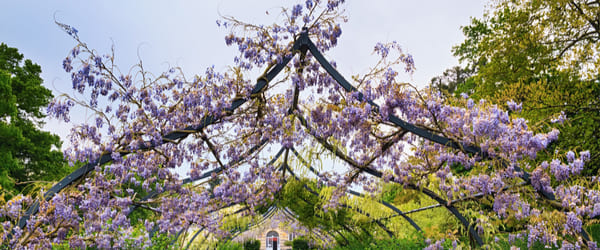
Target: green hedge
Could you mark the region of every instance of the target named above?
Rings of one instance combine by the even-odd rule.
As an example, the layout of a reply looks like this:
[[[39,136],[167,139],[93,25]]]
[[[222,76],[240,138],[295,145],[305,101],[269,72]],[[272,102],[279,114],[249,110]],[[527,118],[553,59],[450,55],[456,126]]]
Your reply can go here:
[[[252,239],[254,240],[248,240],[243,243],[244,249],[247,250],[259,250],[260,248],[260,241],[256,239]]]
[[[292,240],[292,249],[295,250],[308,250],[309,248],[308,241],[304,239],[300,238],[299,238]]]

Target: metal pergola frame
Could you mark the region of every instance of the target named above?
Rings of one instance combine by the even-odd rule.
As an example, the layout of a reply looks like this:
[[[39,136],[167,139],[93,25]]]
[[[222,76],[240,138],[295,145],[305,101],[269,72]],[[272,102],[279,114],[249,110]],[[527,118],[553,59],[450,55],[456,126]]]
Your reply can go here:
[[[310,38],[307,29],[303,29],[294,42],[289,52],[281,61],[277,63],[259,78],[251,92],[250,98],[237,98],[232,101],[230,107],[225,110],[225,116],[231,115],[236,109],[265,90],[268,83],[276,77],[287,65],[296,54],[301,53],[302,59],[308,50],[331,77],[347,92],[357,92],[359,101],[367,102],[374,108],[372,112],[379,113],[379,106],[371,100],[366,99],[364,95],[353,86],[328,62]],[[423,139],[462,151],[471,155],[479,155],[483,159],[490,159],[489,155],[478,147],[473,145],[465,145],[403,120],[391,113],[387,118],[390,122],[399,127],[405,132],[409,132]],[[93,159],[64,178],[48,190],[42,198],[47,201],[66,187],[83,178],[98,166],[112,162],[111,152],[104,152],[98,159]],[[483,241],[474,228],[452,203],[444,199],[431,190],[411,184],[402,183],[405,188],[417,190],[435,200],[439,204],[415,210],[420,211],[435,207],[444,207],[453,214],[468,231],[471,238],[479,245],[483,245]],[[200,124],[189,126],[164,135],[162,142],[147,142],[137,147],[141,151],[148,150],[163,144],[186,138],[190,135],[201,131],[208,126],[218,121],[220,117],[216,117],[212,115],[206,115],[201,120]],[[300,122],[319,143],[353,168],[377,178],[381,178],[384,173],[368,166],[360,166],[351,158],[343,154],[340,150],[333,147],[323,138],[317,136],[310,127],[307,121],[300,115],[296,115]],[[36,200],[19,219],[17,225],[21,228],[25,227],[30,217],[39,211],[40,201]],[[420,231],[420,227],[406,215],[415,211],[403,212],[389,203],[380,202],[385,206],[393,210],[396,214],[390,217],[401,216],[409,222],[416,230]],[[183,180],[184,184],[208,177],[215,173],[219,173],[224,169],[220,167],[204,173],[197,179],[187,178]],[[521,177],[527,185],[531,184],[530,175],[527,171],[515,166],[515,171],[521,173]],[[297,107],[299,90],[296,85],[293,105],[289,111],[290,115]],[[552,201],[556,200],[555,194],[543,191],[537,191],[545,198]],[[246,155],[251,154],[268,142],[263,140],[260,145],[253,147]],[[159,192],[152,192],[142,199],[147,200],[157,196]],[[290,148],[302,163],[306,164],[294,148]],[[580,235],[587,241],[591,240],[583,229]],[[119,156],[123,157],[134,152],[130,151],[121,151]],[[361,196],[362,194],[352,191],[348,191],[352,195]],[[499,159],[502,165],[508,164],[505,160]],[[239,162],[232,162],[233,166]],[[12,232],[7,237],[12,237]],[[313,167],[307,166],[313,171]]]
[[[378,220],[371,218],[371,215],[359,209],[343,203],[342,207],[350,209],[363,215],[370,219],[374,222],[391,237],[395,235],[382,223]],[[252,228],[261,224],[272,216],[274,212],[275,205],[271,205],[263,215],[262,213],[262,220],[249,224],[246,230],[251,230]],[[290,167],[286,159],[277,169],[283,172],[288,171],[296,180],[300,180]],[[284,151],[289,152],[290,149],[288,149],[283,146],[267,165],[270,165],[276,162],[281,156]],[[205,227],[203,225],[193,236],[186,245],[186,249],[190,246],[194,239],[202,232]],[[319,196],[319,194],[308,186],[304,185],[303,188],[313,195]],[[228,237],[226,241],[234,238],[244,231],[234,230],[232,236]],[[412,219],[405,217],[409,223],[414,226],[417,231],[421,231],[417,224],[412,221]],[[348,189],[347,193],[357,196],[364,196],[364,195]],[[305,163],[303,159],[299,155],[295,149],[291,148],[292,151],[297,155],[298,159]],[[248,208],[243,208],[229,215],[237,214]],[[399,211],[397,208],[390,204],[387,204],[395,211]],[[155,225],[151,233],[152,235],[157,229]],[[283,176],[284,185],[287,182],[285,176]],[[178,236],[181,234],[184,229],[180,230],[177,235]],[[384,205],[388,203],[383,201],[378,201]],[[282,208],[289,213],[288,208]],[[304,165],[306,166],[312,169],[312,166]],[[396,215],[403,215],[401,212]],[[176,239],[171,242],[174,244]],[[230,207],[227,206],[220,209]],[[196,180],[202,179],[200,177]],[[333,238],[336,238],[332,235]]]

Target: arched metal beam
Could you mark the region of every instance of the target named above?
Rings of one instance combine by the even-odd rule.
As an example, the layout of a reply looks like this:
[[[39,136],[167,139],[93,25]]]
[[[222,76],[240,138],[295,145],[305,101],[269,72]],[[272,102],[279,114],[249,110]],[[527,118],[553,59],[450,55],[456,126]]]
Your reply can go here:
[[[412,133],[430,141],[458,149],[463,149],[468,152],[476,154],[481,152],[480,148],[467,145],[461,145],[445,137],[436,134],[426,129],[420,128],[403,120],[392,114],[388,116],[389,121]],[[348,92],[358,92],[358,97],[359,101],[365,101],[377,110],[379,109],[379,106],[371,100],[366,99],[362,93],[357,91],[359,90],[353,86],[329,63],[312,41],[308,38],[308,34],[306,33],[307,40],[307,45],[306,45],[311,53],[319,63],[335,81]]]
[[[251,97],[263,91],[268,83],[284,68],[285,68],[293,56],[300,51],[310,50],[311,53],[326,71],[347,91],[358,91],[329,63],[310,39],[305,28],[298,38],[293,44],[290,55],[284,57],[282,61],[269,70],[263,77],[259,78],[251,93]],[[418,127],[390,114],[388,118],[390,122],[424,139],[473,154],[478,154],[483,158],[488,158],[487,154],[478,147],[470,145],[460,144],[450,139],[436,134],[426,129]],[[104,153],[98,158],[88,163],[70,174],[58,183],[50,188],[44,195],[44,200],[49,200],[57,193],[75,181],[81,179],[88,173],[94,170],[96,166],[102,165],[112,161],[110,153]],[[169,141],[184,139],[190,134],[197,132],[217,121],[218,117],[209,115],[204,117],[201,123],[197,125],[189,126],[183,129],[172,132],[164,136],[162,142],[152,143],[147,143],[140,145],[139,150],[148,150]],[[17,226],[23,228],[26,226],[28,219],[39,211],[39,201],[35,201],[18,221]],[[231,106],[225,110],[230,114],[248,100],[244,98],[239,98],[232,101]],[[518,167],[514,167],[516,172],[522,173],[522,178],[530,185],[530,174]],[[443,199],[429,190],[426,194],[442,204]],[[545,197],[550,200],[555,200],[554,194],[543,191],[539,191]],[[374,106],[377,113],[378,105],[371,100],[364,100]],[[477,234],[473,235],[479,244],[482,244],[481,240]],[[582,235],[584,239],[589,240],[589,236],[582,230]],[[120,152],[121,157],[131,153],[130,151]],[[371,175],[378,171],[363,170]],[[363,100],[364,95],[359,92],[359,100]],[[449,209],[457,218],[460,213],[456,213]],[[463,216],[459,221],[466,221]],[[8,238],[12,237],[12,231],[8,236]]]
[[[296,115],[302,125],[308,130],[310,135],[319,143],[328,150],[335,154],[336,156],[344,161],[354,168],[361,171],[368,173],[373,176],[380,178],[384,175],[379,171],[371,168],[368,166],[362,166],[345,154],[339,149],[329,144],[326,139],[320,137],[313,133],[314,130],[310,127],[307,121],[300,115]],[[480,246],[483,245],[483,241],[463,215],[452,205],[429,189],[422,187],[418,187],[413,184],[409,184],[401,183],[394,179],[393,181],[412,189],[420,191],[444,206],[459,220],[468,231],[471,236]]]
[[[171,242],[171,245],[174,245],[177,240],[183,232],[184,231],[189,229],[189,225],[186,229],[183,229],[179,231]],[[231,216],[242,212],[249,209],[246,207],[239,209],[236,211],[225,216]],[[188,243],[187,245],[189,246],[199,231],[201,231],[206,227],[202,226],[201,228]],[[271,215],[268,215],[269,211],[269,210],[264,214],[267,214],[262,216],[269,216]]]
[[[399,209],[393,205],[389,203],[382,200],[383,201],[376,201],[379,203],[389,208],[394,211],[397,215],[401,216],[407,221],[418,231],[422,231],[420,227],[409,217]],[[302,164],[306,167],[313,173],[319,177],[320,173],[306,162],[300,154],[292,147],[291,149],[295,156],[299,159]],[[355,196],[361,197],[365,197],[365,195],[349,189],[345,192]]]
[[[197,231],[194,234],[190,240],[186,245],[185,250],[188,250],[191,245],[195,239],[204,229],[204,227],[203,227]]]
[[[284,147],[282,147],[275,157],[267,164],[272,164],[280,157],[284,150],[286,151],[285,157],[284,161],[280,167],[278,167],[278,171],[282,171],[285,175],[285,170],[289,169],[289,167],[287,163],[287,151],[289,150]],[[263,215],[263,219],[261,221],[254,223],[254,226],[258,226],[259,225],[263,223],[264,221],[272,216],[272,214],[271,214],[267,216]],[[239,230],[232,235],[231,239],[235,238],[239,234],[251,229],[252,226],[248,226],[248,228],[247,229],[243,231]],[[287,183],[285,176],[283,176],[283,180],[284,184]],[[324,237],[321,234],[320,237]],[[270,209],[274,207],[273,205]],[[293,175],[293,172],[289,172],[292,173]],[[294,220],[296,220],[295,217]]]
[[[287,64],[296,53],[301,50],[303,51],[310,50],[313,55],[331,76],[348,91],[357,91],[357,89],[350,85],[328,62],[308,37],[308,33],[305,30],[296,41],[293,46],[291,55],[287,56],[263,77],[259,78],[251,93],[253,95],[261,92],[265,87]],[[44,194],[44,198],[48,200],[55,194],[59,192],[64,188],[93,170],[97,166],[113,161],[109,153],[105,153],[95,160],[76,170],[51,188],[49,191]],[[468,152],[469,147],[464,145],[461,147],[448,139],[437,135],[426,130],[405,122],[391,114],[390,120],[402,128],[429,140],[456,148],[465,148]],[[164,141],[157,144],[151,143],[148,145],[140,145],[139,150],[146,150],[157,146],[161,144],[165,141],[172,141],[185,138],[190,134],[200,131],[207,126],[217,121],[217,118],[213,116],[206,116],[199,125],[193,126],[189,126],[180,131],[175,131],[164,136]],[[31,215],[36,213],[39,209],[39,203],[37,200],[19,220],[18,224],[22,229]],[[244,99],[237,99],[232,102],[232,106],[226,110],[232,112],[248,100]],[[121,158],[131,152],[121,152]],[[378,107],[376,104],[369,100],[373,107]],[[362,93],[359,93],[359,99],[363,98]]]
[[[354,234],[354,232],[344,224],[337,224],[340,226],[345,230],[352,234]],[[329,232],[330,231],[324,229],[323,227],[319,225],[319,230],[324,231],[330,235],[334,240],[335,238],[335,236]],[[306,199],[304,197],[300,197],[300,199],[309,205],[314,206],[315,204],[310,202]],[[337,229],[336,231],[347,243],[348,241]],[[283,209],[290,213],[294,214],[293,213],[293,211],[289,211],[289,207],[288,209],[287,207]],[[320,215],[316,214],[314,214],[314,216],[320,219],[323,219]],[[297,176],[295,179],[298,180]],[[370,235],[369,236],[371,235],[367,232],[366,233]],[[356,233],[355,236],[357,236]],[[297,220],[299,219],[294,219]],[[326,236],[321,236],[324,237]]]
[[[407,184],[394,180],[394,182],[404,185],[404,186],[414,190],[420,191],[434,200],[443,206],[453,214],[463,225],[468,231],[470,235],[480,246],[483,245],[483,242],[479,235],[470,224],[463,215],[459,212],[457,208],[450,204],[444,199],[431,190],[424,187],[419,187],[413,184]],[[382,178],[382,173],[376,170],[367,167],[366,172],[376,177]]]
[[[221,166],[216,168],[208,171],[204,173],[198,177],[194,179],[188,177],[182,180],[182,185],[183,185],[197,181],[209,177],[214,173],[218,174],[224,170]],[[254,153],[260,148],[266,144],[267,140],[263,140],[260,144],[253,147],[241,157],[237,160],[227,164],[227,168],[233,166],[241,162],[245,157]],[[145,196],[139,201],[146,201],[155,197],[164,192],[164,190],[159,192],[154,190]],[[274,160],[278,159],[285,149],[282,147],[278,153],[274,157],[267,165],[272,164]],[[131,205],[128,213],[126,214],[127,216],[136,209],[140,205]]]
[[[489,158],[489,155],[478,147],[473,145],[460,144],[446,137],[440,136],[426,129],[418,127],[405,121],[390,113],[388,120],[398,126],[420,137],[433,142],[460,150],[472,154],[479,155],[484,159]],[[379,106],[371,100],[366,99],[362,93],[348,82],[326,59],[314,44],[308,37],[307,33],[305,33],[307,37],[307,45],[306,45],[311,53],[319,63],[337,83],[341,86],[348,92],[358,91],[358,100],[365,101],[375,108],[375,112],[378,112]],[[530,174],[516,165],[514,168],[516,173],[522,173],[521,178],[531,185]],[[542,190],[537,191],[542,194],[545,198],[552,201],[557,200],[553,193]],[[586,241],[590,240],[589,235],[582,229],[581,234]],[[505,167],[508,163],[504,159],[500,159]]]
[[[112,161],[112,157],[110,152],[102,153],[99,158],[93,160],[73,172],[53,186],[44,194],[43,198],[47,201],[60,191],[74,182],[82,178],[88,173],[94,170],[96,166],[103,165]],[[182,129],[171,132],[163,136],[162,142],[148,142],[138,146],[140,151],[151,149],[164,143],[183,139],[193,133],[199,132],[208,126],[216,122],[219,118],[212,115],[207,115],[202,119],[200,124],[189,126]],[[293,45],[291,49],[291,54],[284,56],[280,63],[276,64],[265,74],[258,79],[250,95],[251,97],[263,91],[269,82],[285,68],[289,62],[299,51],[301,46],[305,41],[299,38]],[[39,211],[39,201],[35,201],[29,208],[20,218],[17,224],[21,229],[25,227],[30,217]],[[225,109],[226,113],[232,113],[243,104],[249,100],[245,98],[237,98],[232,101],[230,107]],[[122,157],[131,153],[131,151],[124,151],[119,154]],[[8,237],[12,237],[12,232]]]
[[[278,152],[266,165],[271,165],[277,161],[281,155],[285,150],[284,146]],[[223,209],[236,205],[238,203],[231,203],[221,208],[211,211],[207,213],[212,213],[217,211]],[[158,229],[158,225],[155,225],[149,233],[151,238],[153,237]],[[202,175],[207,177],[202,177],[204,178],[211,176],[209,175],[216,170],[212,170]],[[185,178],[187,179],[184,179],[184,184],[188,183],[193,181],[189,178]],[[177,234],[175,238],[176,239],[177,239],[184,229],[181,229]],[[214,198],[214,195],[211,195],[210,198]],[[199,180],[203,178],[198,178],[194,180]],[[149,197],[147,196],[143,198],[145,198],[149,199]],[[155,193],[156,196],[160,193]],[[278,169],[280,168],[282,167],[278,167]],[[172,245],[174,242],[173,240]],[[185,181],[188,180],[188,182]],[[244,158],[239,158],[242,159]]]
[[[320,232],[324,232],[326,233],[333,238],[330,239],[336,239],[335,238],[335,236],[331,233],[329,231],[325,230],[320,226],[316,232],[315,233],[320,239],[321,241],[326,242],[329,240],[329,239],[325,238],[327,237]],[[298,220],[292,211],[291,211],[286,207],[285,207],[280,210],[284,215],[284,216],[288,217],[289,220],[293,220],[298,221]]]
[[[225,238],[226,241],[233,239],[242,233],[253,229],[261,225],[267,220],[271,218],[275,213],[277,211],[277,207],[273,205],[263,214],[261,216],[260,220],[249,223],[248,224],[245,230],[242,230],[239,228],[231,232],[233,234],[229,237]]]
[[[195,239],[205,228],[203,225],[200,229],[195,232],[191,239],[190,239],[186,245],[185,250],[189,249],[189,248]],[[247,209],[248,208],[243,208],[233,213],[234,214],[236,214]],[[172,245],[174,244],[174,240],[171,244]]]
[[[364,211],[363,211],[359,208],[355,208],[349,205],[345,204],[340,204],[341,207],[347,208],[353,210],[354,210],[359,213],[366,216],[367,218],[371,218],[370,214]],[[387,228],[384,224],[379,221],[374,221],[377,225],[385,231],[390,237],[394,237],[394,235],[392,231]],[[314,195],[319,196],[319,194],[311,188],[305,184],[302,186],[310,193]],[[300,180],[289,166],[286,165],[287,170],[289,171],[296,180]]]

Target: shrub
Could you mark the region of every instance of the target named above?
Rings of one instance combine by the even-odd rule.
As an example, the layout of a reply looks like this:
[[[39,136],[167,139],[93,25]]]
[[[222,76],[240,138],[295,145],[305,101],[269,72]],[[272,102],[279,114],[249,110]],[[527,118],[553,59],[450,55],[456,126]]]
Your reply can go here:
[[[259,250],[260,248],[260,241],[256,239],[252,239],[244,242],[243,245],[245,250]]]
[[[224,244],[220,244],[217,248],[219,250],[243,250],[244,248],[242,245],[242,244],[234,242],[228,242]]]
[[[308,241],[304,239],[300,238],[299,238],[292,240],[292,249],[295,250],[308,250],[309,248]]]
[[[400,249],[422,249],[426,247],[425,240],[422,233],[415,232],[409,235],[405,235],[405,238],[381,239],[375,239],[371,237],[366,237],[358,238],[351,236],[347,238],[348,242],[344,245],[339,245],[333,248],[333,250],[377,250]]]

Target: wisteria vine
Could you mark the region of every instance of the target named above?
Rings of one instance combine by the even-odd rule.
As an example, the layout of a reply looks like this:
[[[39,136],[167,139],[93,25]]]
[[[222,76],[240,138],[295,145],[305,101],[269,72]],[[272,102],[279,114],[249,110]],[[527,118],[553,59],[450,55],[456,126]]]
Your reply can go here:
[[[23,228],[18,225],[19,220],[36,199],[21,195],[15,197],[0,208],[2,245],[14,248],[51,248],[53,244],[66,244],[74,248],[96,247],[101,248],[147,247],[153,244],[152,232],[173,236],[194,226],[221,237],[228,237],[231,232],[221,227],[225,216],[217,211],[234,204],[244,205],[250,213],[273,200],[289,176],[268,160],[273,147],[319,149],[342,160],[342,166],[334,171],[321,172],[316,181],[321,185],[336,188],[324,209],[335,209],[345,205],[342,200],[351,185],[358,186],[376,196],[384,182],[398,183],[439,198],[441,206],[473,209],[458,201],[486,197],[493,200],[492,209],[469,217],[478,235],[485,235],[485,228],[493,228],[492,222],[510,218],[521,222],[521,230],[528,238],[528,245],[538,242],[552,246],[596,247],[595,242],[582,236],[588,222],[600,215],[600,195],[598,178],[579,177],[590,151],[555,153],[554,159],[537,163],[536,155],[559,137],[557,129],[536,134],[519,115],[520,105],[511,101],[507,104],[509,111],[483,100],[476,102],[465,95],[450,101],[431,89],[419,90],[411,85],[397,81],[398,74],[414,72],[414,60],[396,42],[375,44],[374,52],[380,61],[367,73],[354,78],[354,89],[348,91],[324,70],[311,51],[292,47],[305,31],[319,51],[326,52],[336,46],[342,33],[341,24],[347,19],[343,14],[343,0],[308,0],[283,10],[281,23],[268,26],[248,24],[231,17],[218,21],[218,25],[231,31],[225,38],[225,45],[238,47],[239,52],[228,72],[217,72],[212,66],[202,74],[188,79],[179,68],[172,68],[157,76],[145,71],[141,62],[129,73],[120,72],[114,63],[114,54],[101,55],[81,41],[75,28],[58,23],[78,43],[63,61],[64,70],[71,74],[73,88],[79,96],[62,95],[53,100],[46,111],[51,116],[69,123],[71,110],[83,108],[93,112],[93,121],[75,125],[70,136],[70,146],[63,153],[72,165],[78,166],[106,155],[110,156],[109,163],[95,166],[90,173],[61,192],[37,201],[40,209],[30,217]],[[260,68],[265,70],[259,81],[277,65],[291,59],[288,67],[258,90],[250,75]],[[405,121],[432,134],[448,139],[453,146],[432,142],[398,125],[391,117]],[[184,184],[176,169],[189,165],[187,175],[192,181]],[[215,170],[209,178],[200,178],[205,172]],[[171,139],[165,136],[180,133],[186,135]],[[206,124],[198,130],[189,129],[198,124]],[[442,244],[436,240],[430,247],[434,249]],[[490,244],[494,242],[491,236],[483,239]],[[141,198],[151,193],[159,194],[146,199]],[[371,176],[373,172],[380,173],[382,178]],[[465,147],[481,149],[475,153]],[[549,199],[545,194],[552,194],[556,199]]]

